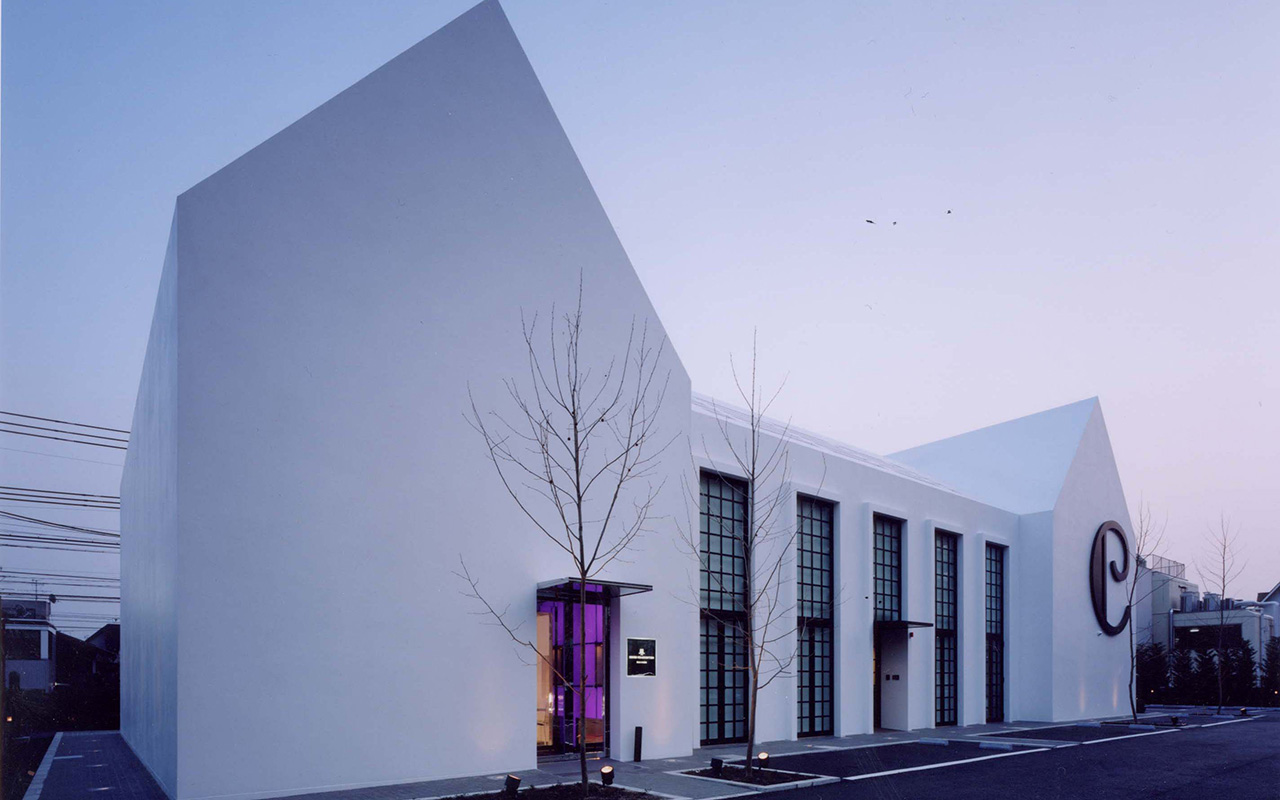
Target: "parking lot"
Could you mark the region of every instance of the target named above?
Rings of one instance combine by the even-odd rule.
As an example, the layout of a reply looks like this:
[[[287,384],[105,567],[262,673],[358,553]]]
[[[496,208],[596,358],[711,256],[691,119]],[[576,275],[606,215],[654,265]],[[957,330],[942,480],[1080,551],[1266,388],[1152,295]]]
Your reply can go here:
[[[1275,800],[1280,797],[1280,714],[1245,718],[1194,717],[1186,727],[1135,730],[1123,725],[1055,726],[969,737],[981,741],[1035,741],[1008,751],[989,751],[969,742],[953,741],[946,746],[916,743],[819,752],[776,758],[776,767],[844,778],[839,783],[794,790],[795,800],[859,800],[863,798],[943,798],[953,800],[1000,798],[1039,800],[1220,797],[1235,800]]]
[[[925,798],[952,800],[1072,800],[1151,798],[1221,798],[1225,800],[1277,800],[1280,796],[1280,712],[1249,717],[1198,715],[1186,717],[1185,727],[1168,727],[1168,718],[1150,714],[1137,726],[1103,722],[1057,725],[1031,723],[934,730],[917,734],[882,734],[778,743],[769,767],[824,777],[825,784],[768,793],[779,800],[910,800]],[[164,800],[164,795],[116,732],[60,735],[25,800]],[[618,783],[662,800],[749,798],[762,794],[758,788],[687,776],[680,771],[705,766],[713,754],[731,760],[740,750],[700,751],[689,757],[643,762],[608,762],[618,769]],[[418,800],[497,790],[499,775],[326,792],[308,797],[327,800]],[[519,773],[526,786],[573,780],[576,764],[566,762],[564,774],[542,768]]]

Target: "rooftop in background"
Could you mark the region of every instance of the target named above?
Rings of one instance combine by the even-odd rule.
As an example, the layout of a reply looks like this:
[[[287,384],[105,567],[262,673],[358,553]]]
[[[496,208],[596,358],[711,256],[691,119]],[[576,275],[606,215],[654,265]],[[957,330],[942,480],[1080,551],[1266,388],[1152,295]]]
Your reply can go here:
[[[1181,579],[1186,577],[1186,568],[1185,564],[1157,555],[1149,555],[1144,558],[1145,564],[1149,570],[1162,573],[1175,578]]]
[[[6,620],[29,620],[48,621],[50,614],[50,603],[46,600],[5,598],[0,603],[0,612]]]

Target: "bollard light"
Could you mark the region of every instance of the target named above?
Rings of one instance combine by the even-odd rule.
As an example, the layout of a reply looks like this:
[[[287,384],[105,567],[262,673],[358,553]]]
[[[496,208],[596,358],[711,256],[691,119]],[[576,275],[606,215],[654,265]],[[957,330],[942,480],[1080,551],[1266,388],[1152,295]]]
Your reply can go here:
[[[766,752],[760,752],[757,757],[758,768],[764,769],[768,767],[769,754]]]
[[[611,786],[614,779],[614,767],[607,765],[600,769],[601,780],[604,786]]]
[[[517,795],[518,789],[521,782],[520,778],[512,774],[508,774],[505,779],[504,790],[507,795],[513,797]]]
[[[1248,709],[1244,707],[1242,707],[1239,712],[1241,716],[1248,716]]]
[[[711,773],[713,778],[718,778],[722,777],[724,762],[722,758],[712,758],[710,764]]]

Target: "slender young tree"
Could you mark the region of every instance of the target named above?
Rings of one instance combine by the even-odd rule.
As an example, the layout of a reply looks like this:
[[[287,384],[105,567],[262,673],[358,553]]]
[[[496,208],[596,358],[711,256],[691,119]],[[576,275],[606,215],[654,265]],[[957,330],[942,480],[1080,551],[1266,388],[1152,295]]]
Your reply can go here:
[[[1144,572],[1149,573],[1146,563],[1159,549],[1162,545],[1167,522],[1163,522],[1157,527],[1154,523],[1149,505],[1143,502],[1140,506],[1132,541],[1132,549],[1135,562],[1132,579],[1125,585],[1126,605],[1130,617],[1129,630],[1129,650],[1130,658],[1129,681],[1129,694],[1132,719],[1136,724],[1138,716],[1136,688],[1140,643],[1137,639],[1137,621],[1139,617],[1135,605],[1150,597],[1155,590],[1154,580],[1150,581],[1144,590],[1139,579]]]
[[[790,424],[770,423],[765,417],[786,381],[767,396],[757,380],[758,353],[754,334],[750,371],[744,380],[731,357],[730,363],[738,395],[745,407],[745,417],[735,426],[729,409],[713,408],[720,436],[729,454],[729,463],[714,467],[742,478],[742,501],[748,510],[745,526],[722,521],[716,533],[732,541],[734,550],[743,553],[746,567],[745,587],[738,587],[718,569],[708,569],[709,559],[720,557],[704,551],[699,533],[682,531],[683,546],[699,558],[702,577],[710,584],[695,592],[703,612],[715,619],[744,644],[747,665],[725,664],[728,669],[746,669],[748,687],[746,756],[744,770],[747,781],[753,777],[759,692],[779,678],[789,676],[798,654],[799,641],[803,635],[794,603],[784,598],[782,589],[785,576],[794,563],[794,546],[798,532],[790,468],[789,445],[792,439]],[[710,608],[700,597],[707,592],[723,592],[741,599],[741,606],[733,609]],[[703,441],[703,452],[711,452]]]
[[[471,402],[467,421],[482,437],[487,455],[507,493],[529,523],[529,534],[544,537],[564,553],[578,584],[578,603],[586,607],[588,582],[625,553],[650,526],[654,502],[663,484],[654,480],[661,455],[671,441],[660,441],[657,424],[671,374],[659,372],[666,339],[655,345],[649,341],[647,327],[633,324],[624,349],[604,363],[584,364],[583,286],[580,278],[576,307],[559,317],[553,305],[545,342],[538,336],[537,317],[520,321],[527,354],[527,372],[521,377],[503,379],[511,407],[507,411],[481,410],[468,389]],[[530,651],[550,668],[563,685],[576,692],[576,705],[582,716],[576,728],[582,792],[585,798],[590,791],[586,753],[586,669],[579,669],[576,677],[539,651],[536,639],[522,634],[505,609],[499,610],[482,593],[479,582],[462,559],[456,575],[466,583],[464,594],[483,606],[479,613],[501,628],[520,649]],[[579,664],[587,664],[586,613],[578,615]]]
[[[1206,532],[1204,565],[1197,563],[1196,569],[1202,583],[1218,594],[1219,623],[1217,627],[1217,646],[1213,656],[1217,677],[1217,713],[1221,714],[1225,699],[1227,664],[1225,641],[1226,603],[1230,587],[1243,570],[1243,564],[1238,564],[1238,531],[1233,530],[1230,521],[1225,515],[1221,515],[1218,526],[1208,528]]]

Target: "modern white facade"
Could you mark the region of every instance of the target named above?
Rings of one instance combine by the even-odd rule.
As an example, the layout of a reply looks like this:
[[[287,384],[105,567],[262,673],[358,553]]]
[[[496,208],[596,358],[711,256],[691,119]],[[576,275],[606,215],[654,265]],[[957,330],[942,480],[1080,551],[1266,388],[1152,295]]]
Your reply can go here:
[[[463,422],[471,394],[482,409],[509,402],[501,380],[527,371],[520,315],[573,301],[581,276],[587,299],[585,362],[602,361],[622,350],[634,319],[660,336],[661,325],[499,5],[488,0],[177,198],[122,482],[122,730],[127,741],[172,798],[253,798],[529,768],[537,760],[544,687],[501,632],[479,623],[453,572],[462,556],[494,603],[531,631],[541,624],[539,601],[569,570],[555,547],[534,533],[504,492],[475,433]],[[893,676],[879,691],[882,727],[917,729],[935,725],[935,548],[939,532],[957,537],[957,722],[982,722],[988,716],[987,547],[1002,553],[999,709],[1007,719],[1064,720],[1127,709],[1128,636],[1104,635],[1091,608],[1090,558],[1095,539],[1116,560],[1121,539],[1098,530],[1103,523],[1130,525],[1100,406],[1088,400],[882,458],[804,433],[793,439],[790,492],[829,503],[839,601],[832,611],[834,734],[869,732],[875,723],[873,529],[892,520],[900,542],[900,621],[882,627],[881,668]],[[653,588],[651,592],[607,595],[604,691],[609,753],[628,759],[641,726],[646,759],[686,755],[702,741],[697,585],[699,561],[677,547],[678,529],[697,530],[699,511],[682,486],[698,486],[698,470],[731,475],[715,417],[740,433],[738,412],[693,395],[688,374],[669,347],[661,368],[671,375],[658,429],[676,441],[654,477],[667,483],[652,514],[662,522],[628,563],[614,562],[600,580]],[[797,736],[797,679],[779,680],[759,699],[759,740]],[[628,639],[656,642],[654,675],[627,675]],[[1099,587],[1111,609],[1122,608],[1118,583]]]

